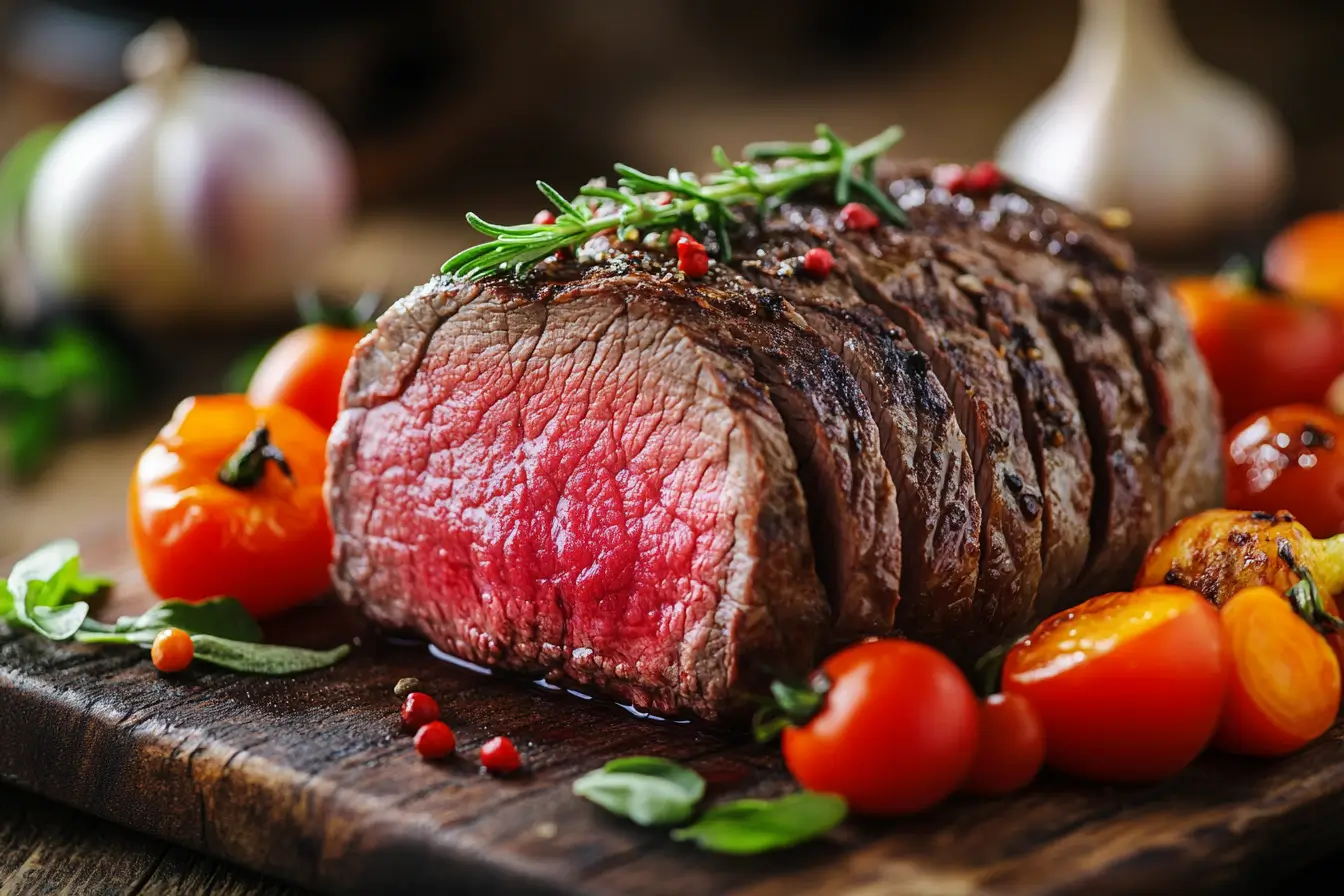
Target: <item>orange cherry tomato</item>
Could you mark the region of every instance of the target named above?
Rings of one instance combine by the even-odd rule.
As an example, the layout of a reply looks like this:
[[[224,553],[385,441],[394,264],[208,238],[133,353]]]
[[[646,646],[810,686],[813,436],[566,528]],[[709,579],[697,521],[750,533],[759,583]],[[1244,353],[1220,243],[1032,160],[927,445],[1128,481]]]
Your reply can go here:
[[[1142,782],[1158,780],[1181,770],[1203,750],[1216,730],[1230,676],[1231,657],[1218,611],[1198,594],[1182,588],[1159,586],[1130,592],[1105,594],[1047,619],[1008,653],[1003,670],[1003,691],[1024,696],[1039,712],[1045,733],[1047,765],[1080,777],[1113,782]]]
[[[1032,704],[1018,693],[997,693],[989,696],[981,703],[979,717],[979,739],[974,761],[962,788],[966,792],[983,796],[1002,796],[1024,788],[1036,777],[1045,760],[1045,740],[1042,722]]]
[[[951,660],[931,647],[897,638],[860,643],[826,659],[820,670],[830,684],[820,711],[802,726],[785,728],[781,747],[787,767],[802,787],[843,796],[855,812],[876,815],[911,813],[927,809],[950,795],[963,781],[974,758],[978,734],[978,705],[969,683]]]
[[[1222,607],[1221,616],[1234,659],[1234,670],[1223,714],[1213,745],[1226,752],[1263,757],[1281,756],[1297,750],[1324,734],[1334,722],[1340,707],[1341,679],[1339,660],[1325,638],[1300,617],[1283,594],[1267,586],[1242,590]]]
[[[340,328],[325,324],[311,324],[292,331],[281,339],[266,353],[252,376],[247,393],[248,400],[256,406],[285,405],[301,411],[325,430],[330,431],[338,416],[342,382],[354,349],[365,334],[365,330]]]
[[[1287,510],[1316,537],[1327,537],[1344,532],[1344,419],[1322,408],[1308,405],[1289,405],[1250,416],[1230,432],[1227,441],[1227,507],[1268,512]]]
[[[1323,303],[1344,304],[1344,211],[1328,211],[1305,216],[1279,233],[1266,249],[1264,264],[1265,278],[1278,289],[1301,298]]]
[[[151,645],[151,658],[154,666],[160,671],[167,673],[175,673],[185,670],[190,664],[194,656],[194,642],[186,631],[176,628],[167,628],[157,634]]]
[[[1335,377],[1344,369],[1344,311],[1294,301],[1238,287],[1220,278],[1187,278],[1172,284],[1172,291],[1183,307],[1196,341],[1221,396],[1225,424],[1233,425],[1254,412],[1281,405],[1322,402]]]
[[[326,434],[300,412],[283,406],[255,408],[239,395],[187,398],[137,463],[129,494],[129,531],[145,580],[160,597],[200,600],[223,595],[236,597],[254,616],[263,617],[317,597],[329,588],[328,564],[331,558],[333,537],[323,498]],[[227,464],[233,485],[220,481]],[[293,474],[291,480],[281,469],[280,456]]]

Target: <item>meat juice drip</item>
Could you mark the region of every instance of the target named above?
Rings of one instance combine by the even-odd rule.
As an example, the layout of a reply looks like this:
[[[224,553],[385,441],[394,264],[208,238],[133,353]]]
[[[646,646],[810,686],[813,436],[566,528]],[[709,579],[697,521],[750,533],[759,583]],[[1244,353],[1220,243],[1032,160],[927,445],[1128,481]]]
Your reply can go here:
[[[547,691],[563,693],[587,701],[595,701],[600,704],[615,706],[636,717],[644,720],[679,725],[689,725],[693,721],[689,719],[672,719],[639,710],[632,705],[610,700],[596,698],[594,695],[573,689],[564,688],[542,679],[533,679],[530,683]],[[487,667],[482,666],[452,655],[431,644],[427,646],[432,657],[466,670],[494,678],[494,671]],[[388,638],[396,643],[406,645],[421,643],[417,641],[397,638]]]

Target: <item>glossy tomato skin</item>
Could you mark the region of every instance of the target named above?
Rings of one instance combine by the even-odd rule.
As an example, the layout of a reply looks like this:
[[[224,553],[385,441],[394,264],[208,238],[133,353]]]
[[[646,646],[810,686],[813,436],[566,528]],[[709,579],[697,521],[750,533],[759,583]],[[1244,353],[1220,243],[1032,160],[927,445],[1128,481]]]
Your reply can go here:
[[[1235,660],[1229,692],[1213,745],[1226,752],[1261,757],[1276,757],[1295,752],[1324,734],[1336,720],[1340,705],[1341,683],[1340,665],[1332,644],[1299,616],[1281,592],[1268,587],[1255,587],[1240,592],[1223,606],[1220,613]]]
[[[1174,282],[1172,290],[1184,310],[1195,339],[1221,397],[1225,424],[1231,425],[1258,411],[1285,404],[1322,402],[1334,379],[1344,368],[1344,312],[1334,308],[1313,305],[1232,287],[1215,278],[1192,278]]]
[[[206,396],[186,399],[139,460],[132,479],[128,501],[130,537],[147,583],[161,597],[196,601],[222,595],[235,596],[254,616],[264,617],[319,596],[328,590],[333,537],[323,498],[326,434],[300,412],[283,406],[255,408],[241,396]],[[218,482],[217,471],[262,421],[268,426],[272,444],[282,449],[295,476],[292,483],[270,462],[259,482],[250,488],[236,489]]]
[[[1268,512],[1288,511],[1316,537],[1323,538],[1344,532],[1344,419],[1325,409],[1310,405],[1289,405],[1254,414],[1232,429],[1227,436],[1227,507]]]
[[[1161,586],[1132,592],[1102,595],[1048,619],[1008,654],[1003,673],[1003,690],[1024,696],[1039,712],[1045,733],[1047,764],[1070,775],[1107,782],[1147,782],[1161,779],[1180,771],[1206,747],[1214,734],[1229,683],[1231,657],[1217,610],[1194,591]]]
[[[1045,758],[1045,741],[1044,728],[1039,715],[1028,700],[1016,693],[998,693],[987,697],[980,705],[978,744],[974,761],[961,789],[969,793],[982,796],[1002,796],[1026,787],[1039,773]]]
[[[789,770],[802,787],[843,796],[854,811],[872,815],[891,815],[924,811],[954,792],[966,776],[974,756],[978,734],[978,703],[962,672],[945,656],[927,645],[896,639],[883,639],[853,646],[829,658],[820,668],[832,683],[821,712],[801,727],[786,728],[783,734],[783,754]]]
[[[1344,211],[1335,210],[1315,213],[1298,220],[1279,233],[1265,250],[1264,269],[1266,279],[1284,292],[1316,302],[1344,305],[1344,221]]]
[[[256,406],[283,405],[298,409],[329,433],[338,416],[342,382],[355,347],[364,336],[364,330],[340,328],[324,324],[311,324],[288,333],[266,353],[253,375],[247,391],[248,400]]]

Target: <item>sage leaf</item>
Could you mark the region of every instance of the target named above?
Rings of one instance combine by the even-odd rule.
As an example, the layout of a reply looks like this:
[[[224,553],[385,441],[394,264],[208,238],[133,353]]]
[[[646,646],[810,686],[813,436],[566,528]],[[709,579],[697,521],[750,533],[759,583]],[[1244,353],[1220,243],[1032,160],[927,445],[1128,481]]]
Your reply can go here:
[[[350,652],[347,644],[324,652],[294,647],[244,642],[222,638],[207,634],[193,635],[195,651],[193,658],[235,671],[276,676],[294,674],[328,667],[340,661]]]
[[[678,841],[693,841],[704,850],[735,855],[749,855],[791,847],[826,833],[842,821],[847,813],[847,805],[840,796],[803,791],[770,801],[751,799],[740,800],[711,808],[692,825],[672,830],[671,837]]]
[[[616,814],[627,818],[643,826],[674,824],[684,821],[692,815],[705,790],[705,781],[697,772],[666,759],[636,756],[616,759],[576,780],[572,788],[574,793]]]
[[[115,631],[128,634],[134,639],[145,635],[152,642],[154,635],[166,628],[175,627],[194,635],[210,635],[227,640],[259,644],[263,635],[261,628],[236,598],[221,597],[193,603],[175,599],[160,602],[138,617],[121,617],[114,626]]]

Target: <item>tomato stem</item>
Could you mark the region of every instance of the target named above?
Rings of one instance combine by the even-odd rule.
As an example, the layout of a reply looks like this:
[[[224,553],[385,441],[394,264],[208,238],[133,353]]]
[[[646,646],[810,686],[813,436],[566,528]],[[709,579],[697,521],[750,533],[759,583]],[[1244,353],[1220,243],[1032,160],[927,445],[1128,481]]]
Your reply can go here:
[[[222,484],[239,490],[253,487],[259,483],[264,475],[267,462],[273,462],[290,481],[294,481],[293,472],[282,451],[270,442],[269,428],[263,423],[249,434],[218,471],[217,478]]]
[[[1024,635],[1013,640],[996,646],[979,658],[974,665],[971,679],[979,696],[985,697],[1000,692],[1002,671],[1007,656],[1012,649],[1028,637]]]
[[[819,713],[824,706],[826,696],[832,685],[830,680],[822,671],[817,671],[802,685],[775,680],[770,687],[771,697],[765,700],[753,719],[753,732],[757,743],[765,743],[775,738],[786,728],[792,726],[803,726]]]
[[[1322,593],[1309,569],[1305,565],[1298,562],[1287,539],[1280,538],[1278,544],[1280,558],[1298,575],[1299,581],[1286,592],[1286,596],[1300,617],[1319,632],[1328,635],[1344,631],[1344,621],[1329,612],[1324,603]]]
[[[323,324],[340,329],[367,330],[382,303],[382,294],[371,290],[362,294],[352,306],[329,306],[315,288],[307,287],[296,292],[295,301],[299,315],[304,324]]]

